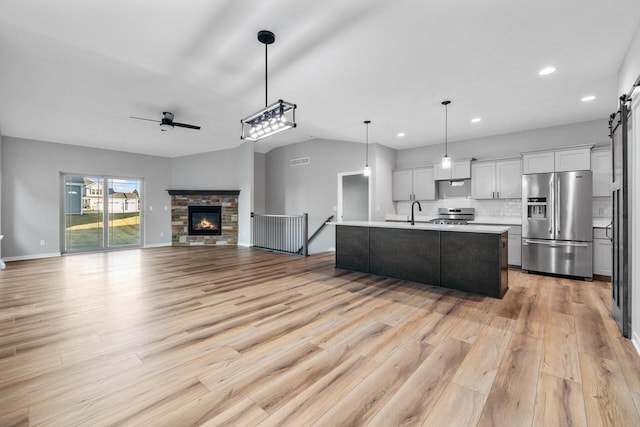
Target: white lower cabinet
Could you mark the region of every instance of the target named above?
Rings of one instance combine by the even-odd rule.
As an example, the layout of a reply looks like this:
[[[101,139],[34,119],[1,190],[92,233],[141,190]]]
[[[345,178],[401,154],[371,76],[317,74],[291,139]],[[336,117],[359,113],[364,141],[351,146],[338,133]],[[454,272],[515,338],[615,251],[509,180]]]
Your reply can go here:
[[[521,246],[522,242],[521,227],[519,226],[511,226],[508,235],[508,264],[514,266],[521,266]]]
[[[522,236],[522,227],[519,225],[511,225],[491,223],[474,223],[480,225],[485,225],[500,226],[509,227],[508,234],[508,249],[507,260],[509,266],[516,266],[520,267],[522,265],[521,258]]]
[[[595,275],[612,276],[612,245],[610,240],[606,236],[606,229],[602,228],[594,228],[593,251],[593,274]]]

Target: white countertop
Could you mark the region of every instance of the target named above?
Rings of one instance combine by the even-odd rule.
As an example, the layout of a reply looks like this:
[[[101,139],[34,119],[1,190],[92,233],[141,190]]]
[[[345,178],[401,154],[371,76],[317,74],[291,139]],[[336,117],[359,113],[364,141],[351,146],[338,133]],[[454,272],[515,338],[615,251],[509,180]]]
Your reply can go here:
[[[413,226],[407,222],[359,221],[343,221],[343,222],[332,223],[336,225],[369,227],[407,229],[421,230],[442,231],[467,232],[478,233],[500,234],[509,230],[509,227],[488,225],[447,225],[435,224],[417,223]]]
[[[512,225],[521,225],[522,220],[521,217],[507,216],[503,217],[481,216],[477,216],[474,221],[468,222],[471,224]],[[385,220],[390,221],[408,221],[411,215],[392,214],[385,215]],[[415,222],[427,222],[436,217],[432,215],[428,216],[426,215],[415,215]]]

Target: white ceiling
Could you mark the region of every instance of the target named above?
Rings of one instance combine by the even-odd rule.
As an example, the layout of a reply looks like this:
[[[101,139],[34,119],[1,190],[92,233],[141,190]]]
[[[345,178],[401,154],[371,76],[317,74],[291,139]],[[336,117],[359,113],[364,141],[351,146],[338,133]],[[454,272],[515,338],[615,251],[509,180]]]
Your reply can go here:
[[[364,119],[370,119],[370,141],[398,149],[444,142],[444,108],[439,102],[449,98],[449,141],[604,118],[617,107],[617,71],[640,20],[639,0],[323,0],[190,0],[186,1],[164,0],[2,0],[0,7],[0,130],[2,135],[173,157],[240,146],[240,120],[264,106],[264,46],[256,40],[257,30],[268,29],[276,33],[276,43],[269,47],[269,103],[281,98],[296,103],[298,128],[256,143],[256,150],[263,152],[278,146],[314,138],[364,142]],[[175,121],[201,125],[202,131],[177,128],[174,132],[160,132],[157,123],[129,119],[129,115],[160,119],[163,110],[175,113]],[[543,78],[537,72],[546,65],[554,65],[558,71]],[[589,103],[580,102],[581,96],[594,93],[598,99]],[[481,123],[471,124],[470,118],[483,117]]]

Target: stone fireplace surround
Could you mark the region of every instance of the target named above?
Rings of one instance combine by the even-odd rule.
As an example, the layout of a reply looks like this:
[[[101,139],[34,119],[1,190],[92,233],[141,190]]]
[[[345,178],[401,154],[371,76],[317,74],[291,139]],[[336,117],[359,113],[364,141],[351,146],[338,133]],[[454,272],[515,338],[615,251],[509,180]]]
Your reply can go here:
[[[237,245],[238,239],[238,201],[240,190],[167,190],[171,198],[172,246],[215,245]],[[221,206],[222,214],[222,230],[221,235],[188,235],[188,208],[190,206]]]

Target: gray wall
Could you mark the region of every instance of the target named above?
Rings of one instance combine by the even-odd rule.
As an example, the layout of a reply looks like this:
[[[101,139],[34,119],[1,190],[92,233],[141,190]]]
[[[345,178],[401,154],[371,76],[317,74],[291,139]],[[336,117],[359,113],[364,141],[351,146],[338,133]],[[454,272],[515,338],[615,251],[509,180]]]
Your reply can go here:
[[[4,136],[2,140],[1,174],[2,178],[2,205],[3,257],[8,258],[35,257],[56,254],[61,251],[60,230],[61,226],[60,173],[119,176],[144,179],[144,245],[156,245],[171,244],[170,199],[166,189],[170,188],[171,176],[171,160],[166,158],[15,138]],[[41,240],[45,241],[44,245],[40,245]]]
[[[618,72],[618,95],[626,94],[631,88],[640,74],[640,25],[639,25],[622,62]]]
[[[268,214],[309,214],[309,234],[313,233],[329,215],[336,214],[334,209],[337,205],[337,174],[341,172],[352,172],[364,169],[365,145],[361,143],[346,142],[318,139],[314,139],[274,149],[266,154],[266,208]],[[309,247],[311,253],[324,251],[335,246],[335,231],[333,227],[327,227]],[[309,156],[310,164],[292,167],[289,160]],[[374,174],[376,166],[370,163]]]
[[[254,161],[253,146],[250,141],[237,148],[217,151],[181,157],[171,159],[171,184],[174,189],[232,190],[240,190],[240,194],[238,206],[239,211],[238,226],[238,244],[243,245],[250,245],[250,216],[253,206],[253,167]]]
[[[448,154],[453,158],[467,159],[473,157],[479,160],[514,157],[519,157],[522,152],[539,150],[552,149],[560,147],[584,144],[609,145],[608,130],[608,118],[603,119],[560,126],[511,133],[450,143],[448,145]],[[439,144],[397,151],[397,168],[401,169],[417,167],[435,163],[440,161],[444,153],[444,144]]]
[[[254,212],[259,213],[266,213],[266,155],[263,153],[256,153],[254,155],[254,190],[253,194],[254,198]]]
[[[392,172],[396,164],[396,155],[397,151],[380,144],[373,144],[374,161],[372,164],[372,175],[373,179],[371,209],[372,207],[371,219],[374,221],[385,221],[385,214],[394,212],[394,206],[392,200]]]
[[[357,175],[346,175],[342,176],[342,211],[343,221],[369,221],[369,179],[372,177],[366,177],[362,174]]]
[[[238,222],[239,232],[238,245],[251,246],[251,213],[254,209],[253,201],[254,171],[254,147],[253,142],[246,142],[238,148],[239,153],[239,157],[237,173],[238,184],[241,191],[239,198],[239,217]]]
[[[0,216],[5,237],[3,257],[32,257],[58,253],[60,249],[60,201],[59,176],[61,172],[84,174],[101,174],[145,178],[145,245],[170,244],[170,212],[163,209],[171,204],[166,189],[241,189],[239,204],[239,244],[250,245],[250,212],[254,210],[275,214],[310,213],[310,234],[329,216],[337,204],[337,173],[363,170],[364,144],[316,139],[271,150],[266,155],[254,153],[253,143],[246,143],[237,148],[171,159],[7,137],[3,137],[0,167],[2,187]],[[607,144],[607,120],[593,121],[451,143],[448,150],[453,157],[474,157],[482,159],[520,156],[520,152],[589,143],[600,145]],[[391,173],[393,169],[416,167],[439,161],[443,146],[429,146],[397,151],[378,144],[370,144],[370,164],[372,171],[372,220],[384,220],[385,214],[395,212],[395,207],[391,200]],[[327,228],[311,246],[311,252],[319,252],[334,247],[334,229]],[[310,165],[290,167],[290,159],[310,156]],[[45,240],[45,246],[39,246],[40,240]]]

